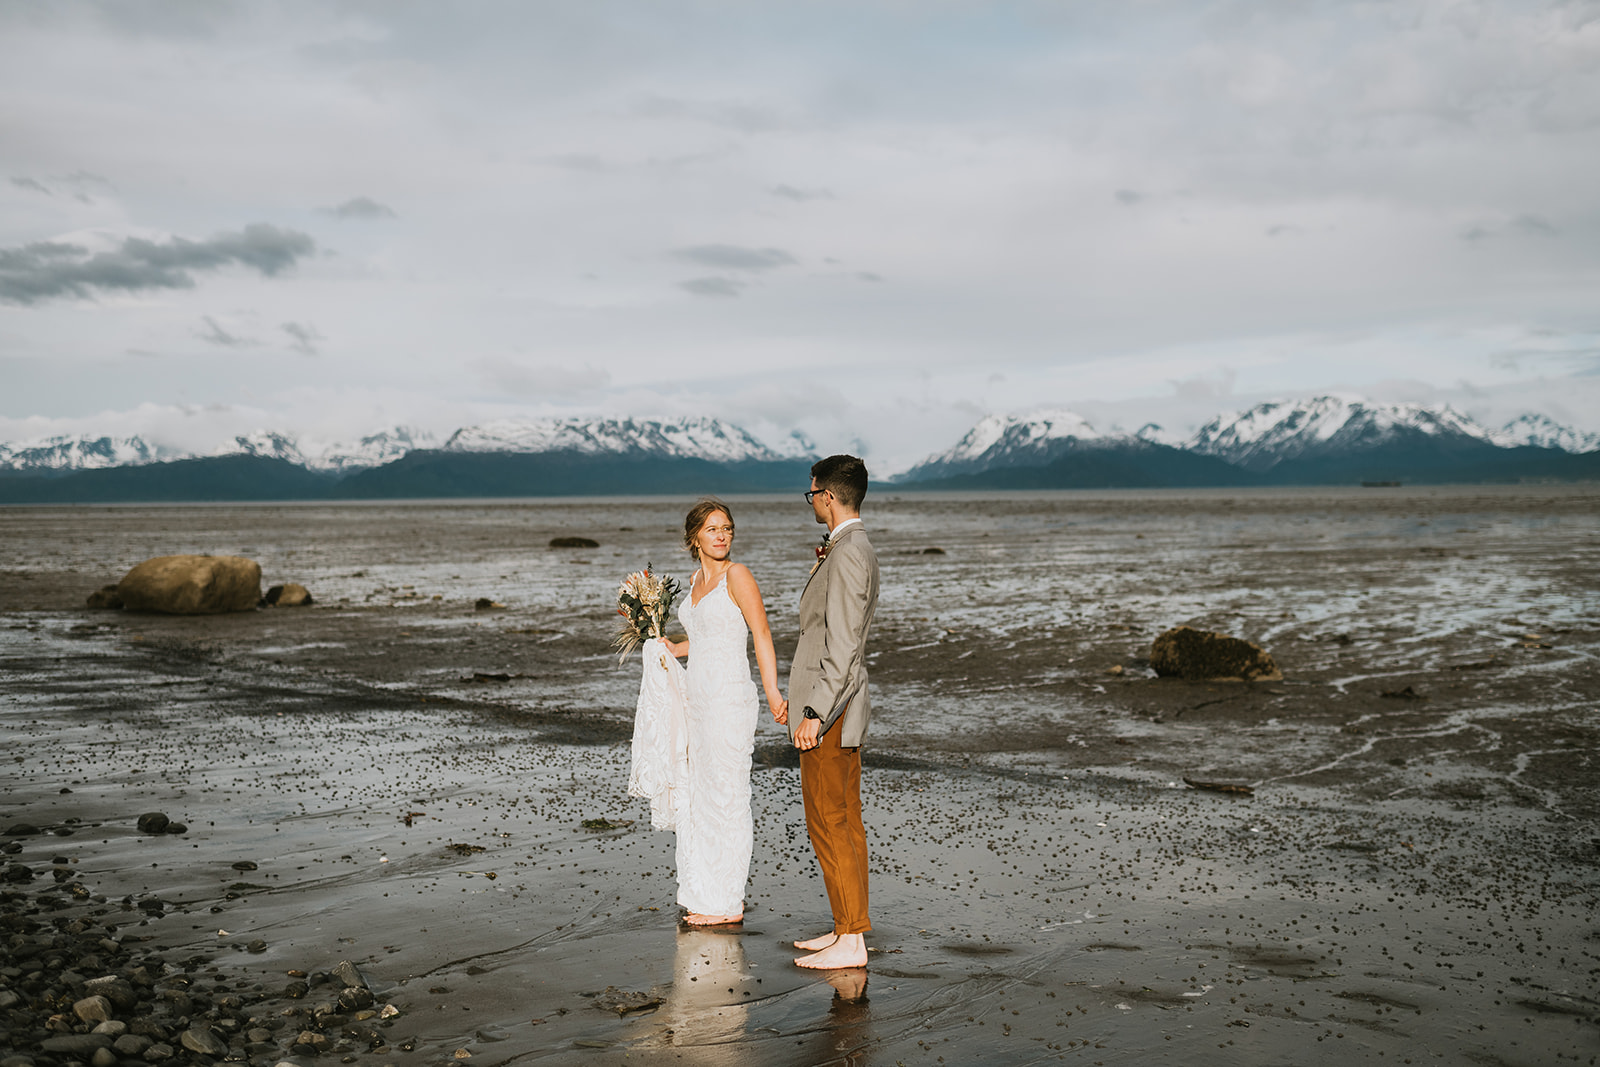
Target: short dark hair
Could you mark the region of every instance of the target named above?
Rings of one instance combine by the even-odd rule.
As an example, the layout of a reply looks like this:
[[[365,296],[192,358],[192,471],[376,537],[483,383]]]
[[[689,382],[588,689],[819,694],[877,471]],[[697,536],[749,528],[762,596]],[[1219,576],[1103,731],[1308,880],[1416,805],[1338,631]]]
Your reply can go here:
[[[859,511],[868,487],[868,471],[862,459],[849,455],[840,454],[827,457],[812,465],[810,474],[818,489],[830,491],[842,506],[851,511]]]
[[[727,515],[730,527],[735,524],[731,511],[725,503],[713,497],[705,497],[698,501],[687,513],[684,525],[684,544],[695,561],[700,561],[700,553],[696,543],[697,535],[706,524],[711,515],[719,511]]]

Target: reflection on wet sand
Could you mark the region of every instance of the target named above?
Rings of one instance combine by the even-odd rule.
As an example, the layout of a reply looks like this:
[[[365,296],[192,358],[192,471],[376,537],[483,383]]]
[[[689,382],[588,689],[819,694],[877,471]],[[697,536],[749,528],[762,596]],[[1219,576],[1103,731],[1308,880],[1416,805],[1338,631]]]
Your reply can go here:
[[[710,929],[682,928],[677,935],[673,981],[657,1018],[661,1028],[641,1045],[689,1050],[743,1041],[748,1037],[749,1010],[747,1004],[756,997],[754,979],[749,975],[742,935],[736,928]],[[705,1062],[691,1056],[681,1062]]]

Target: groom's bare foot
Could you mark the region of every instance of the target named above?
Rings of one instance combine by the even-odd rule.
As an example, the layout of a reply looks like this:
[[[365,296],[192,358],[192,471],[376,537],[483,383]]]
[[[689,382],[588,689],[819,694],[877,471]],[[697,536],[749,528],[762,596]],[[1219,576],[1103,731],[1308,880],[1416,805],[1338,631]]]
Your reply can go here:
[[[693,926],[703,926],[728,925],[742,923],[743,914],[731,915],[710,915],[690,912],[685,917],[685,922]]]
[[[814,952],[826,948],[834,943],[839,935],[831,932],[814,938],[794,942],[794,947],[809,952]]]
[[[863,934],[840,934],[830,946],[810,955],[799,958],[795,962],[798,966],[813,969],[836,969],[865,967],[868,957]]]

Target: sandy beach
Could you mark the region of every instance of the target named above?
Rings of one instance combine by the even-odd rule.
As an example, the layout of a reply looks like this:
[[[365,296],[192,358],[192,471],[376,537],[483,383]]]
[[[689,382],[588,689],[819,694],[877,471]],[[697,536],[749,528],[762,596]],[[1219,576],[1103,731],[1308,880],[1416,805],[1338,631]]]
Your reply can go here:
[[[754,860],[743,929],[695,931],[677,925],[671,840],[624,791],[638,660],[619,667],[608,646],[616,579],[647,561],[687,577],[675,538],[685,501],[650,499],[387,504],[0,509],[0,831],[1,886],[0,1047],[37,1065],[91,1062],[89,1054],[43,1048],[92,979],[142,965],[149,981],[115,1017],[152,1021],[168,1033],[169,1062],[436,1064],[509,1062],[865,1064],[1595,1063],[1600,1042],[1600,665],[1600,488],[1529,487],[870,496],[865,514],[884,572],[872,663],[875,715],[865,762],[874,923],[866,974],[819,975],[794,969],[787,942],[827,928],[826,902],[800,814],[796,761],[769,720],[756,738]],[[259,559],[267,582],[302,581],[316,605],[193,619],[87,610],[83,598],[148,556],[194,550]],[[735,500],[739,557],[761,580],[782,659],[816,534],[798,497]],[[1152,638],[1181,623],[1247,637],[1274,654],[1284,681],[1233,685],[1156,679],[1147,664]],[[339,962],[358,966],[372,1004],[339,1006]],[[213,1054],[186,1048],[177,1036],[204,1022],[225,1044]],[[151,811],[185,823],[185,833],[141,833],[135,823]],[[1249,786],[1253,795],[1192,788],[1184,779]],[[599,549],[549,549],[565,535],[593,537]],[[317,1055],[298,1037],[311,1029],[328,1037]],[[111,1062],[153,1064],[147,1049]]]

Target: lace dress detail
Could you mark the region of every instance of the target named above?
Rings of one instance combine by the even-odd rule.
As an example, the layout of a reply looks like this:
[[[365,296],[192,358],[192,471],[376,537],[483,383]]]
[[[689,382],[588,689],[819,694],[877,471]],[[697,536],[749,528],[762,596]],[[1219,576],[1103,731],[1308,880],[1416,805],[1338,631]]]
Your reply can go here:
[[[683,600],[678,616],[691,642],[687,677],[687,777],[679,799],[676,857],[679,887],[678,902],[694,913],[717,915],[741,914],[753,846],[753,820],[751,806],[751,763],[759,706],[748,658],[749,632],[742,613],[727,591],[725,577],[696,604],[690,596]]]

